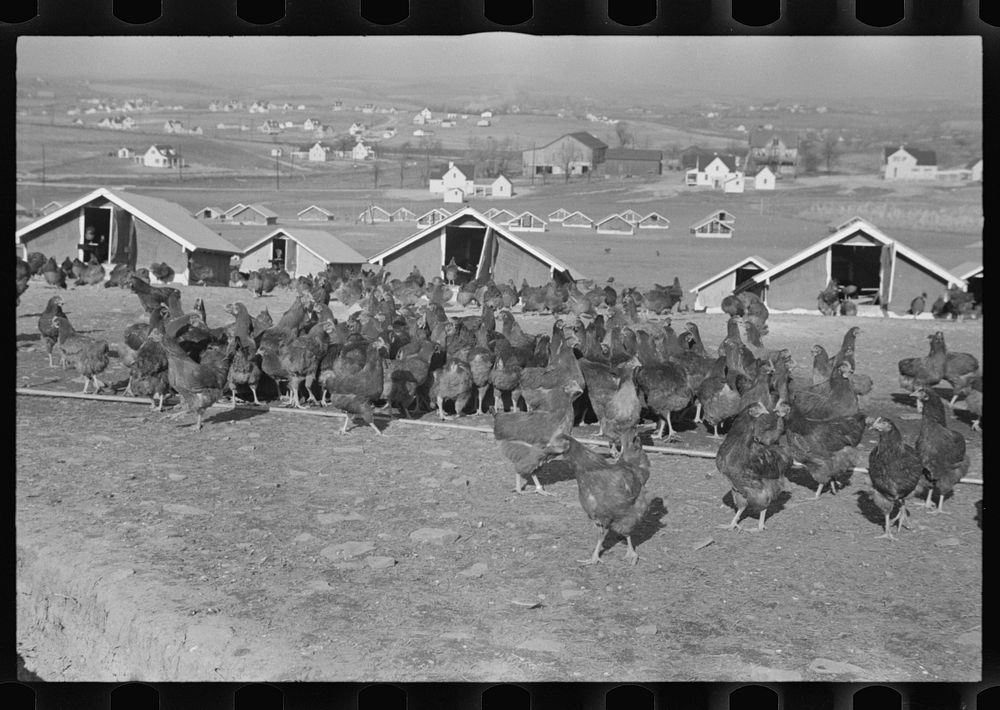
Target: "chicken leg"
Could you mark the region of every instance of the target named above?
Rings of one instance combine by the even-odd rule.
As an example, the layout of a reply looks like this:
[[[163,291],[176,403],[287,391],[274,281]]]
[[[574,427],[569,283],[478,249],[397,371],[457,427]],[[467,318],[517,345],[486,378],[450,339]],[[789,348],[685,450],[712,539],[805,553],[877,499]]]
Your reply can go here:
[[[934,509],[935,507],[933,500],[933,493],[934,489],[930,488],[927,493],[926,499],[924,503],[924,507]]]
[[[661,420],[661,425],[659,433],[659,437],[669,442],[679,441],[679,438],[673,428],[671,420],[671,412],[668,411],[664,420]],[[665,421],[666,426],[669,430],[669,433],[665,438],[663,434],[664,422]]]
[[[731,521],[728,525],[718,525],[719,528],[723,529],[740,531],[742,529],[738,522],[740,518],[748,506],[745,503],[743,506],[739,507]]]
[[[702,423],[702,405],[700,400],[696,402],[696,410],[694,419],[694,423]]]
[[[131,375],[130,376],[125,389],[124,389],[121,396],[134,396],[132,389],[132,383],[133,379]]]
[[[579,564],[586,565],[603,563],[600,557],[600,551],[607,533],[600,524],[595,522],[598,529],[598,535],[597,542],[592,555],[588,560],[578,560]]]
[[[895,541],[896,539],[891,530],[892,522],[895,522],[890,520],[890,514],[885,512],[885,517],[884,530],[883,534],[876,537],[876,539],[883,539],[883,538]]]
[[[625,554],[625,558],[628,563],[632,565],[636,565],[639,559],[639,556],[633,546],[630,535],[626,536],[627,549]]]
[[[722,440],[726,439],[718,433],[718,423],[713,424],[714,434],[708,436],[708,438],[718,440]]]

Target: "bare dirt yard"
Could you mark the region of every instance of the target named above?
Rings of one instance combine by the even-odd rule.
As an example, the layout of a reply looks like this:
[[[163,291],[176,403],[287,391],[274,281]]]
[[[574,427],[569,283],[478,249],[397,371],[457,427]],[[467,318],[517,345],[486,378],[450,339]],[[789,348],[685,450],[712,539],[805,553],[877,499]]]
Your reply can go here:
[[[620,539],[604,552],[604,565],[580,566],[594,544],[594,527],[579,506],[576,485],[564,463],[553,463],[540,478],[553,496],[513,493],[511,470],[489,433],[382,423],[384,437],[363,426],[340,436],[340,419],[245,409],[211,409],[203,431],[149,410],[149,405],[19,396],[16,409],[17,643],[27,669],[47,680],[283,680],[514,681],[597,680],[672,681],[765,680],[976,681],[981,675],[982,533],[976,517],[983,486],[960,483],[942,515],[930,515],[911,500],[912,526],[894,542],[879,538],[882,520],[870,502],[867,476],[856,473],[847,489],[812,502],[813,486],[796,476],[760,535],[719,530],[733,513],[723,502],[729,488],[710,459],[654,454],[648,487],[658,499],[636,539],[640,562],[629,567]],[[919,423],[911,400],[898,392],[896,360],[926,353],[926,334],[941,329],[950,348],[982,355],[982,322],[776,316],[770,319],[769,347],[788,347],[799,368],[809,368],[809,348],[818,341],[833,353],[849,325],[860,325],[857,366],[877,383],[863,405],[867,413],[894,416],[911,443]],[[75,372],[49,368],[37,331],[37,319],[52,291],[36,278],[16,309],[17,387],[74,392],[83,388]],[[120,344],[124,327],[143,318],[136,296],[116,289],[84,287],[63,292],[68,316],[79,330]],[[204,297],[210,326],[224,323],[222,305],[237,300],[279,316],[292,300],[286,290],[253,302],[242,289],[182,287],[185,305]],[[982,435],[971,431],[961,403],[949,425],[967,437],[974,478],[982,479]],[[717,445],[687,418],[678,447],[713,452]],[[691,315],[710,347],[723,339],[725,317]],[[124,385],[126,370],[115,360],[103,380]],[[550,317],[523,318],[528,330],[550,329]],[[464,417],[458,424],[490,427],[490,415]],[[863,443],[858,463],[865,467],[874,432]]]

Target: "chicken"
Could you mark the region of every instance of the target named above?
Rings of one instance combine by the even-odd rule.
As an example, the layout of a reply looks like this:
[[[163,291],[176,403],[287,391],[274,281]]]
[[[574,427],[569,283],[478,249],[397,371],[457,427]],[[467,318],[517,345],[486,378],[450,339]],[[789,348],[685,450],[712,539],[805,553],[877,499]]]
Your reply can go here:
[[[745,314],[745,303],[735,295],[730,294],[723,298],[721,305],[722,311],[733,317],[743,317]]]
[[[646,486],[649,476],[649,460],[642,447],[637,430],[633,429],[623,433],[621,454],[614,463],[590,450],[567,433],[560,436],[569,444],[561,458],[566,461],[575,473],[581,506],[598,528],[598,539],[591,558],[580,563],[594,564],[602,562],[600,554],[609,529],[626,538],[627,545],[625,560],[634,566],[640,559],[632,543],[631,535],[644,517],[651,503]]]
[[[175,294],[178,299],[180,296],[180,291],[173,287],[159,286],[153,286],[136,275],[132,275],[130,282],[131,290],[136,293],[143,308],[146,314],[150,315],[162,305],[166,305],[171,294]]]
[[[282,316],[278,323],[255,336],[257,351],[261,358],[260,369],[277,383],[288,380],[289,375],[281,360],[281,349],[296,338],[307,317],[307,301],[300,297],[295,300],[286,312]],[[286,401],[291,402],[292,396],[290,391]]]
[[[175,273],[172,267],[165,263],[154,262],[150,266],[150,273],[154,276],[161,282],[166,283],[173,281]]]
[[[892,523],[897,523],[897,534],[909,515],[904,501],[915,489],[921,479],[922,471],[922,462],[915,449],[904,442],[902,436],[894,422],[887,418],[879,417],[871,421],[870,426],[879,432],[879,440],[869,455],[868,470],[874,492],[873,501],[885,516],[884,533],[879,537],[894,540],[891,528]],[[898,505],[899,511],[895,518],[891,518],[891,514]]]
[[[476,388],[478,396],[476,414],[483,414],[483,401],[490,384],[490,374],[496,358],[489,347],[488,333],[493,332],[487,322],[482,322],[477,333],[476,346],[470,350],[467,361],[469,366],[473,384]],[[494,394],[494,401],[498,396]]]
[[[178,342],[178,338],[186,328],[199,325],[200,317],[196,314],[186,314],[170,321],[166,324],[163,342],[168,361],[168,381],[181,398],[182,408],[167,417],[173,420],[192,411],[196,414],[196,430],[202,430],[204,412],[220,399],[227,383],[228,373],[232,355],[217,347],[209,347],[199,354],[200,359],[196,361]]]
[[[355,417],[359,417],[378,434],[383,434],[374,423],[374,409],[372,402],[382,399],[384,384],[384,375],[381,350],[383,346],[381,340],[365,345],[365,358],[362,366],[358,368],[356,359],[343,354],[336,358],[330,366],[321,368],[319,375],[319,381],[323,391],[323,405],[328,404],[343,411],[346,415],[340,433],[344,435]],[[333,325],[327,321],[319,326],[329,334],[333,329]]]
[[[913,299],[908,310],[908,314],[916,316],[922,314],[925,309],[927,295],[925,292]]]
[[[40,270],[43,277],[48,285],[63,289],[67,288],[65,273],[59,267],[56,263],[54,258],[50,257]]]
[[[535,406],[536,393],[541,390],[560,386],[571,381],[575,382],[582,388],[585,382],[581,369],[571,346],[560,338],[561,330],[558,325],[554,328],[553,339],[558,341],[546,367],[527,367],[522,370],[520,380],[520,388],[528,412]],[[550,352],[553,346],[550,340]]]
[[[939,396],[929,387],[921,387],[914,390],[913,395],[919,402],[922,415],[920,428],[915,444],[915,449],[921,460],[924,478],[928,488],[925,506],[932,508],[933,513],[942,513],[944,499],[967,472],[969,467],[969,459],[966,453],[966,441],[960,433],[947,428],[945,407]],[[936,508],[933,503],[933,493],[938,492],[938,503]]]
[[[521,493],[526,483],[526,477],[531,476],[537,492],[549,496],[537,478],[537,471],[543,466],[568,448],[570,442],[561,436],[569,433],[572,428],[574,416],[573,402],[582,392],[582,387],[575,381],[568,381],[559,386],[546,391],[543,400],[535,410],[530,412],[508,412],[495,414],[493,431],[495,438],[499,443],[502,455],[515,466],[515,491]]]
[[[958,398],[962,393],[970,380],[979,375],[979,362],[973,355],[961,352],[947,351],[945,361],[943,379],[951,384],[954,392],[948,406],[953,407]]]
[[[257,354],[252,337],[252,319],[243,303],[238,302],[226,305],[225,310],[236,318],[229,347],[232,354],[230,367],[227,376],[227,388],[231,394],[231,404],[234,409],[238,403],[237,386],[244,385],[250,388],[255,405],[260,405],[257,389],[263,373],[260,366],[261,357]]]
[[[818,344],[813,346],[812,351],[813,358],[812,369],[812,384],[818,384],[829,381],[833,368],[833,363],[824,347]]]
[[[744,303],[745,309],[745,318],[747,322],[752,323],[758,328],[762,330],[769,316],[769,311],[763,301],[755,294],[749,291],[742,291],[736,296]]]
[[[105,385],[96,377],[108,367],[110,359],[110,348],[106,341],[85,336],[77,333],[65,315],[55,315],[52,320],[53,326],[58,330],[58,345],[67,365],[77,370],[84,378],[84,385],[83,392],[88,393],[91,380],[95,386],[95,393],[100,391]]]
[[[97,261],[96,257],[92,254],[89,262],[84,269],[74,284],[78,286],[87,285],[95,285],[104,280],[106,271],[103,266]]]
[[[696,392],[697,399],[701,406],[702,421],[713,427],[714,433],[708,437],[716,439],[724,439],[719,434],[719,426],[737,416],[740,411],[741,396],[737,389],[735,379],[735,373],[731,373],[726,366],[726,358],[717,358],[709,374],[702,382]]]
[[[817,307],[821,314],[827,316],[836,316],[840,307],[840,301],[837,280],[832,278],[825,288],[817,295]]]
[[[55,318],[60,317],[65,318],[66,314],[62,311],[63,300],[61,296],[57,295],[49,299],[45,309],[39,317],[38,328],[46,348],[49,362],[49,367],[55,367],[52,358],[52,353],[54,346],[58,343],[60,331],[54,321]],[[65,364],[65,354],[62,354],[62,360]]]
[[[20,296],[28,289],[31,276],[30,266],[23,260],[18,257],[15,262],[16,266],[15,274],[16,296],[16,304],[19,305],[20,301]]]
[[[584,358],[579,358],[578,363],[584,378],[585,392],[591,410],[597,419],[599,426],[599,435],[603,436],[606,432],[606,421],[608,404],[618,391],[619,385],[619,372],[609,364],[594,361]],[[630,379],[634,373],[630,371]]]
[[[505,393],[509,395],[511,402],[511,409],[518,410],[518,401],[521,397],[520,386],[521,367],[514,359],[498,354],[489,375],[489,381],[493,388],[494,409],[499,408],[506,413],[507,407],[503,397]]]
[[[971,424],[971,428],[976,431],[981,432],[981,420],[983,412],[983,385],[982,376],[975,376],[966,384],[966,396],[965,403],[967,409],[974,418]]]
[[[319,404],[311,388],[317,377],[321,361],[329,345],[329,334],[323,326],[317,326],[312,328],[305,334],[284,342],[277,352],[281,366],[288,378],[289,406],[297,408],[303,407],[299,398],[299,387],[304,381],[308,401]],[[381,371],[378,376],[379,386],[382,381]]]
[[[162,325],[168,314],[166,306],[161,306],[151,314],[148,322],[140,322],[130,325],[124,332],[123,346],[119,353],[120,358],[123,364],[130,368],[134,365],[139,351],[147,341],[148,336],[153,330],[158,328],[162,330]],[[123,395],[132,397],[135,393],[132,386],[131,375]],[[162,349],[162,345],[158,346]]]
[[[782,490],[782,482],[793,464],[790,455],[777,443],[783,432],[783,413],[787,412],[787,405],[780,402],[775,412],[768,411],[763,405],[756,403],[740,413],[718,451],[716,458],[716,467],[731,483],[733,500],[737,510],[730,524],[719,526],[726,529],[744,530],[738,523],[741,517],[747,509],[760,514],[756,531],[764,531],[767,510]]]
[[[630,434],[639,424],[643,403],[640,397],[635,381],[635,373],[640,364],[638,359],[634,357],[618,368],[618,386],[614,394],[609,398],[605,410],[605,417],[602,423],[602,431],[609,441],[609,446],[615,455],[621,451],[623,437]]]
[[[472,375],[469,365],[463,360],[455,358],[448,358],[443,368],[434,371],[430,392],[430,398],[437,406],[439,418],[443,420],[460,418],[470,398],[473,386]],[[444,401],[453,401],[455,414],[447,417],[444,412]]]
[[[148,333],[145,340],[135,353],[130,366],[130,377],[126,393],[136,396],[150,397],[153,409],[162,411],[164,399],[171,390],[169,378],[169,362],[163,342],[165,328],[160,320]]]
[[[673,364],[651,362],[640,366],[635,372],[635,381],[645,401],[645,405],[655,414],[659,421],[659,426],[655,434],[656,438],[664,438],[664,428],[668,429],[667,441],[674,441],[678,438],[672,424],[671,415],[684,409],[691,403],[694,394],[688,383],[685,370]]]
[[[843,362],[847,362],[850,366],[851,373],[857,370],[855,355],[856,339],[862,330],[859,327],[855,326],[848,329],[843,338],[841,347],[833,358],[832,367],[836,368]]]
[[[940,330],[926,337],[930,338],[930,350],[928,356],[909,358],[898,361],[899,382],[904,389],[911,391],[916,387],[936,385],[943,378],[947,359],[947,352],[943,334]]]
[[[805,417],[816,420],[829,419],[852,415],[858,413],[858,395],[855,391],[850,378],[850,365],[845,362],[833,369],[829,381],[808,387],[790,389],[789,402]]]
[[[843,488],[855,464],[856,448],[859,444],[866,428],[865,415],[859,412],[850,415],[821,420],[809,419],[792,403],[784,419],[784,433],[788,448],[796,460],[804,466],[817,485],[815,497],[819,498],[828,482],[832,493],[836,493],[838,485]]]
[[[26,262],[29,268],[29,272],[31,276],[40,275],[44,266],[46,265],[47,261],[46,257],[40,252],[30,252],[27,256]]]

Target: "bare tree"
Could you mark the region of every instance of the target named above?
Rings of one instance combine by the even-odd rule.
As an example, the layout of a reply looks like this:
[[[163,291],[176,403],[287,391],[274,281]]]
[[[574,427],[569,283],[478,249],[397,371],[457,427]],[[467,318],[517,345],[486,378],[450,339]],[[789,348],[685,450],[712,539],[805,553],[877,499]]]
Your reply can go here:
[[[615,133],[620,147],[626,147],[629,145],[634,143],[634,135],[630,132],[628,123],[624,121],[618,121],[615,125]]]
[[[833,165],[839,162],[840,150],[837,137],[831,133],[827,133],[824,137],[820,149],[821,154],[826,166],[826,170],[829,174]]]
[[[564,174],[564,182],[568,183],[573,164],[580,159],[581,155],[578,147],[576,143],[567,139],[563,144],[558,154],[559,161]]]
[[[373,187],[377,189],[379,185],[379,178],[381,170],[378,159],[373,159],[373,168],[372,172],[373,176]]]

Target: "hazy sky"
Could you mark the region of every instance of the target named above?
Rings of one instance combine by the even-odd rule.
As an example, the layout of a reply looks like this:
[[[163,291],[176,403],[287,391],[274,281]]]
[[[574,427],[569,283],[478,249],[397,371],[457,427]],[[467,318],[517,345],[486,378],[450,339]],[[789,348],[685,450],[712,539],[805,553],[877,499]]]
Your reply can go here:
[[[38,74],[129,77],[182,77],[205,80],[214,75],[251,73],[276,77],[343,77],[392,74],[403,77],[442,77],[503,72],[523,76],[542,75],[569,82],[583,76],[609,81],[632,81],[655,90],[708,88],[714,92],[769,96],[862,97],[882,96],[978,99],[983,81],[980,37],[590,37],[568,36],[535,37],[504,32],[452,37],[22,37],[17,41],[18,73],[21,78]]]

